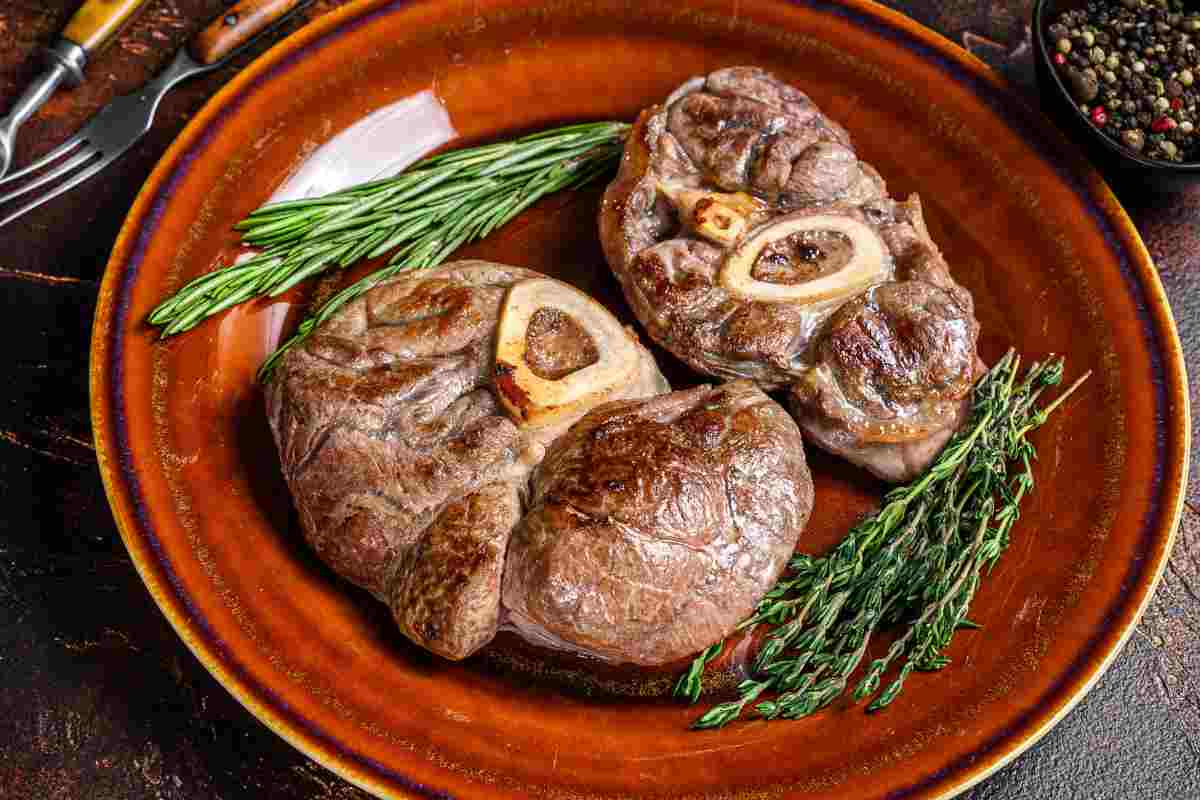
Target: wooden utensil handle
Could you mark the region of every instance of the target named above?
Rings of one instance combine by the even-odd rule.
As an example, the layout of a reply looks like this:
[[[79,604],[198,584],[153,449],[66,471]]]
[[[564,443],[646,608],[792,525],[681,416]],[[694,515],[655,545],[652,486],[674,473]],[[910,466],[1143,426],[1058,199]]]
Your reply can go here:
[[[228,9],[225,13],[196,35],[189,44],[189,51],[192,57],[202,64],[211,64],[220,60],[291,10],[304,0],[243,0]]]
[[[90,57],[110,42],[135,13],[148,0],[86,0],[71,18],[63,32],[63,37],[80,46]]]

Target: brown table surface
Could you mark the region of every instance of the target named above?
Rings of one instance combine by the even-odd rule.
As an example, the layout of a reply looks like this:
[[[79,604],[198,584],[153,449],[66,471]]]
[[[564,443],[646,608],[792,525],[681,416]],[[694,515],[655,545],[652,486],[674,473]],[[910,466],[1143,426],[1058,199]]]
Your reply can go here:
[[[6,341],[9,388],[0,403],[0,564],[0,798],[366,798],[363,793],[300,754],[251,716],[199,665],[156,608],[133,568],[109,513],[92,446],[87,383],[89,336],[99,280],[121,222],[152,166],[202,103],[245,62],[182,86],[166,98],[150,135],[103,175],[0,233],[0,341]],[[1047,736],[1008,767],[963,796],[978,798],[1200,798],[1200,450],[1194,438],[1188,500],[1179,539],[1162,583],[1130,642],[1092,692]],[[113,48],[96,60],[84,87],[57,95],[23,131],[16,154],[19,163],[53,147],[116,93],[130,91],[158,70],[188,36],[225,7],[222,0],[154,0]],[[1158,265],[1183,337],[1190,375],[1200,375],[1200,186],[1169,200],[1125,200]],[[1034,92],[1028,25],[1032,0],[914,0],[889,3],[943,33],[1001,71],[1032,99]],[[0,110],[6,109],[37,69],[37,49],[52,41],[79,0],[0,0]],[[322,0],[303,13],[311,19],[342,3]],[[1192,407],[1200,407],[1200,391],[1191,383]]]

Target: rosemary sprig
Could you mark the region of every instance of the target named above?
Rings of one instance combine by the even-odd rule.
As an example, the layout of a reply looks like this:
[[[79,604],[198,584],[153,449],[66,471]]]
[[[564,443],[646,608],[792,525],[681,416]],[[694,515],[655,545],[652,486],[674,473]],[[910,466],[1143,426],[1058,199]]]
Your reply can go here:
[[[160,327],[164,337],[184,332],[211,316],[255,297],[279,295],[304,280],[334,268],[344,268],[364,258],[375,258],[395,250],[387,265],[332,296],[307,316],[297,332],[270,356],[259,370],[259,379],[267,379],[278,358],[349,301],[403,270],[426,268],[442,262],[459,246],[487,236],[538,200],[559,190],[579,187],[610,172],[618,161],[630,125],[618,122],[598,122],[559,127],[510,141],[448,152],[420,161],[401,174],[321,197],[264,205],[238,224],[243,243],[261,250],[249,259],[217,269],[188,283],[151,312],[148,323]]]
[[[868,711],[883,709],[898,696],[911,672],[939,670],[951,662],[943,653],[958,629],[978,627],[966,617],[985,571],[990,571],[1006,548],[1023,498],[1034,487],[1031,462],[1037,455],[1027,438],[1089,375],[1085,375],[1042,409],[1036,404],[1044,391],[1062,381],[1062,358],[1032,364],[1020,378],[1020,361],[1011,350],[974,386],[972,416],[921,477],[888,493],[881,508],[858,523],[828,556],[795,555],[786,574],[739,629],[765,624],[772,627],[756,658],[751,677],[738,686],[739,699],[718,704],[694,721],[693,728],[722,727],[751,709],[764,718],[799,718],[823,708],[845,692],[851,676],[862,663],[875,632],[898,623],[906,629],[882,656],[871,661],[851,693],[855,701],[873,697]],[[674,693],[695,702],[701,695],[703,668],[721,652],[720,642],[700,654],[676,685]],[[895,677],[881,690],[883,676],[896,662],[901,664]],[[1009,477],[1010,464],[1019,468]]]

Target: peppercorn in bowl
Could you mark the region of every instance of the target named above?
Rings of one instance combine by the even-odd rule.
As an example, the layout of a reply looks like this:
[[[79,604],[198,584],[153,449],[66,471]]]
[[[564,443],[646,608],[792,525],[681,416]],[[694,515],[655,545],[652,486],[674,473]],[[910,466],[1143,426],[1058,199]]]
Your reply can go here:
[[[1043,106],[1086,152],[1110,180],[1132,188],[1172,189],[1200,180],[1200,6],[1175,0],[1037,0],[1033,13],[1033,43]]]

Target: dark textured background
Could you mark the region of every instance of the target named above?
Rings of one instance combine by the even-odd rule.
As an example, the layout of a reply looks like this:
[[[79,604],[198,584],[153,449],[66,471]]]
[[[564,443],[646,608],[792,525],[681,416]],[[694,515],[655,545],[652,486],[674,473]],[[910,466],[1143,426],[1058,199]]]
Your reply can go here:
[[[0,638],[0,798],[168,799],[185,798],[309,798],[343,800],[367,796],[293,750],[236,703],[187,651],[145,591],[111,521],[95,461],[88,415],[87,374],[89,335],[99,279],[123,217],[153,164],[206,98],[243,64],[236,64],[169,94],[151,134],[106,174],[0,234],[0,341],[5,341],[8,390],[0,402]],[[1038,800],[1048,798],[1200,798],[1200,472],[1196,442],[1182,530],[1163,582],[1129,644],[1094,690],[1040,744],[963,797]],[[50,149],[116,93],[128,92],[161,67],[185,38],[223,8],[223,0],[155,0],[112,49],[95,62],[83,88],[58,94],[21,133],[18,162]],[[1200,375],[1200,194],[1199,187],[1170,201],[1124,198],[1160,269],[1187,349],[1189,374]],[[1031,0],[918,0],[888,3],[962,44],[1027,92],[1034,93],[1028,34]],[[36,51],[59,31],[78,0],[0,0],[0,110],[6,108],[37,68]],[[321,0],[304,13],[311,18],[341,3]],[[1192,406],[1200,407],[1197,384],[1191,383]]]

